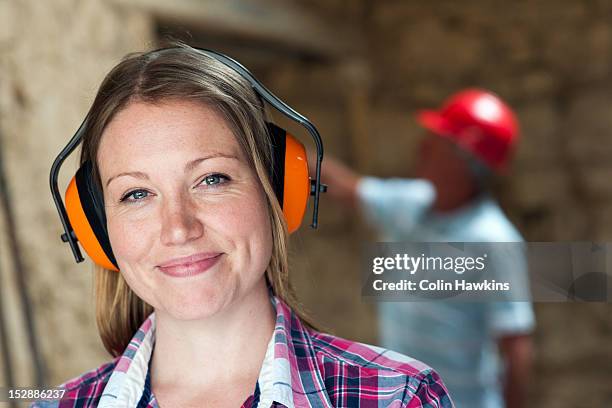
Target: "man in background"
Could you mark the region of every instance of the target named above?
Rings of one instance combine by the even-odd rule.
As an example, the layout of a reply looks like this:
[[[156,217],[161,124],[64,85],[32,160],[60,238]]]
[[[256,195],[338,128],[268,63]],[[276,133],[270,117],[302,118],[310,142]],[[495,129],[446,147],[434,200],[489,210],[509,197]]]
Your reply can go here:
[[[322,168],[322,181],[329,185],[328,196],[348,206],[362,210],[366,218],[386,241],[441,242],[515,242],[524,240],[488,192],[490,182],[494,174],[506,168],[518,138],[518,127],[513,111],[494,94],[482,90],[468,89],[453,95],[439,111],[421,111],[416,118],[427,131],[417,155],[416,179],[382,179],[360,176],[337,160],[326,158]],[[427,302],[382,302],[378,305],[381,342],[384,347],[404,353],[427,363],[438,371],[447,385],[456,406],[460,408],[503,407],[515,408],[523,405],[529,377],[532,354],[531,332],[534,326],[534,316],[530,302],[453,302],[432,300]],[[494,267],[503,274],[527,274],[524,263],[516,260],[506,263],[500,262]]]

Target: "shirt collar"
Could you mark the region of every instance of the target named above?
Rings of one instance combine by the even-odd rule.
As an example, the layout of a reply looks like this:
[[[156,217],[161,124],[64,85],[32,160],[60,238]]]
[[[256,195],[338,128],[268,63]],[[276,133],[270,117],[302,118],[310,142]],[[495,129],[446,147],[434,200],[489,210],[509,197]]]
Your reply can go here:
[[[284,302],[276,297],[271,297],[276,311],[276,319],[275,328],[267,349],[258,380],[260,391],[260,408],[268,408],[275,402],[290,408],[312,406],[312,401],[316,399],[316,406],[333,407],[325,390],[325,385],[318,369],[309,333],[300,320]],[[152,313],[139,328],[118,362],[102,394],[98,407],[105,408],[136,406],[143,392],[147,372],[155,341],[155,313]]]
[[[271,344],[274,343],[274,363],[276,375],[273,382],[274,390],[273,397],[278,398],[277,402],[285,404],[288,408],[299,407],[333,407],[325,389],[325,385],[318,367],[310,333],[303,325],[298,316],[280,298],[272,297],[273,302],[276,309],[276,323]]]

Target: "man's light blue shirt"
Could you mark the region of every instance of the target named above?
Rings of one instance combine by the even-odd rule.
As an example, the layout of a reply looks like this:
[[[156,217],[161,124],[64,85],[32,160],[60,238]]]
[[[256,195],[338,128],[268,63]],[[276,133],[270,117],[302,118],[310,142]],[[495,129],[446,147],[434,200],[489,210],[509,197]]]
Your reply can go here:
[[[497,339],[504,336],[531,332],[534,326],[534,315],[530,302],[456,302],[431,301],[427,302],[380,302],[379,307],[379,323],[382,346],[421,360],[438,371],[449,390],[451,397],[458,408],[504,407],[501,387],[503,371],[497,348]],[[436,213],[430,209],[435,199],[435,189],[429,181],[414,179],[381,179],[366,177],[361,180],[358,187],[360,202],[367,219],[378,231],[384,241],[395,242],[407,241],[416,242],[522,242],[522,237],[490,196],[483,195],[468,205],[450,213]],[[498,270],[511,269],[507,273],[524,274],[526,280],[527,270],[525,262],[519,262],[523,267],[517,268],[516,259],[506,265],[502,259],[496,259]]]

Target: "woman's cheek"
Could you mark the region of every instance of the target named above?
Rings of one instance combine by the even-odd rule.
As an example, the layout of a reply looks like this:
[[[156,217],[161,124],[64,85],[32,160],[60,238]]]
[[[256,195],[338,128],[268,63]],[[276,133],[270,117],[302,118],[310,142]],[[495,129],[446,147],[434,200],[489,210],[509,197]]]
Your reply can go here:
[[[153,226],[149,225],[153,218],[139,217],[135,218],[133,217],[117,216],[114,220],[108,222],[109,236],[112,249],[114,254],[118,261],[134,262],[142,258],[153,244],[151,240]]]
[[[223,230],[225,230],[229,236],[241,237],[250,236],[270,229],[267,208],[265,205],[265,196],[254,189],[249,189],[248,193],[226,197],[226,199],[212,205],[207,206],[205,212],[208,216],[206,218],[208,224],[213,223]]]
[[[272,252],[272,232],[268,207],[266,203],[266,197],[263,191],[258,189],[253,189],[251,199],[243,201],[239,204],[243,207],[238,211],[242,214],[249,214],[245,217],[244,215],[237,220],[236,228],[240,230],[241,236],[245,237],[247,242],[245,244],[249,247],[249,251],[254,259],[251,259],[254,268],[264,270],[266,269],[269,263]]]

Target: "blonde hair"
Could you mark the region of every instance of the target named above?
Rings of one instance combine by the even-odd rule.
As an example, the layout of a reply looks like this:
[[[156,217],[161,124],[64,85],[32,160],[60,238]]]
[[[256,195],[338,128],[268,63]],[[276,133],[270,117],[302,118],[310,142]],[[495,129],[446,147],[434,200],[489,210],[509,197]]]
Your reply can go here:
[[[288,264],[288,233],[282,210],[274,192],[269,173],[273,167],[270,137],[266,129],[264,108],[261,101],[244,78],[230,68],[194,48],[180,44],[174,47],[143,53],[130,54],[111,70],[102,83],[88,115],[81,153],[81,163],[90,160],[93,164],[94,181],[101,187],[97,163],[97,154],[103,131],[117,113],[134,100],[154,104],[170,100],[190,100],[199,102],[215,108],[227,122],[260,181],[267,200],[272,230],[273,247],[271,259],[266,271],[266,279],[274,294],[288,304],[308,327],[313,327],[302,310],[289,281]],[[133,292],[120,274],[95,265],[94,286],[96,301],[96,320],[100,336],[105,347],[111,355],[118,356],[122,353],[137,330],[153,309]]]

